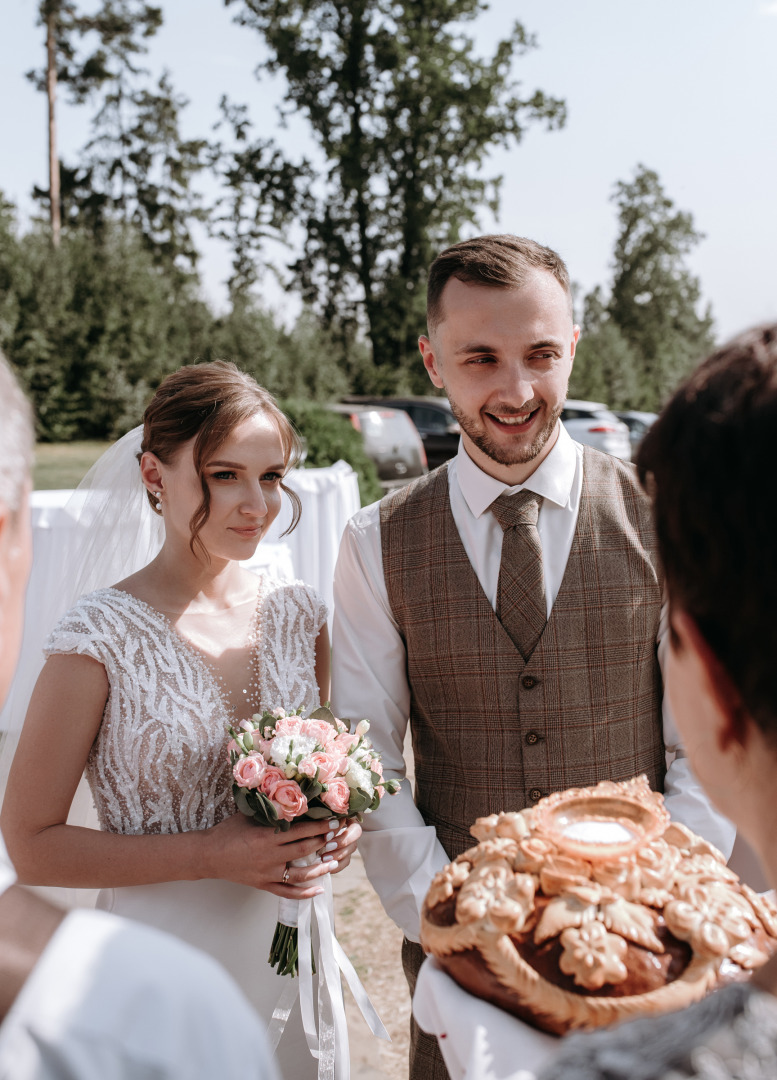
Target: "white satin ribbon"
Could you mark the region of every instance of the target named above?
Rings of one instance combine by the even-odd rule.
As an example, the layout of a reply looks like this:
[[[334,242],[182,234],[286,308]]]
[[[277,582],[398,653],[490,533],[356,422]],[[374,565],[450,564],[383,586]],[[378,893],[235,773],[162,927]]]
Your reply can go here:
[[[275,1052],[298,992],[305,1035],[312,1056],[318,1060],[318,1080],[350,1080],[349,1044],[340,973],[342,972],[369,1028],[377,1038],[391,1040],[354,968],[335,936],[333,898],[330,878],[327,874],[321,879],[324,892],[309,900],[290,902],[281,899],[280,905],[297,904],[299,980],[287,977],[289,985],[282,991],[268,1029],[271,1048]],[[315,911],[318,942],[316,960],[318,983],[318,1023],[316,1023],[312,957],[312,916]],[[293,913],[284,911],[286,925],[294,925],[286,921]]]

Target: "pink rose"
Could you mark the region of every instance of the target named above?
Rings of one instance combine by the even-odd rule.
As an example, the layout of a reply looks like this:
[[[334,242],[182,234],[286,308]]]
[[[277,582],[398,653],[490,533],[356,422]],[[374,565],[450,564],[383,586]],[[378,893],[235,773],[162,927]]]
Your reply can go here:
[[[266,768],[265,762],[259,754],[253,752],[246,757],[240,759],[233,768],[233,775],[236,783],[241,787],[251,789],[257,788],[262,781]]]
[[[270,751],[272,744],[272,739],[265,740],[258,737],[258,733],[253,736],[254,750],[258,751],[266,760],[270,761]]]
[[[359,743],[361,737],[354,734],[341,733],[336,736],[334,743],[335,748],[341,753],[345,754]]]
[[[274,799],[274,793],[278,784],[285,783],[287,779],[283,770],[275,766],[267,766],[264,773],[261,783],[261,791],[271,799]]]
[[[349,758],[344,756],[338,760],[337,773],[340,775],[344,775],[347,773],[349,766]]]
[[[308,807],[307,800],[296,781],[284,779],[275,786],[271,799],[280,817],[290,821],[305,813]]]
[[[317,743],[321,746],[325,748],[331,745],[336,734],[334,729],[327,721],[309,719],[302,722],[300,729],[300,733],[316,739]]]
[[[321,752],[314,752],[308,759],[315,765],[318,770],[318,781],[323,784],[328,784],[337,776],[338,768],[341,758]]]
[[[275,736],[286,735],[298,735],[302,722],[298,716],[294,717],[285,717],[278,720],[275,726]]]
[[[375,790],[378,794],[380,799],[384,799],[383,798],[385,794],[385,790],[382,785],[378,785]]]
[[[228,756],[233,752],[239,754],[243,752],[234,739],[230,739],[227,746],[227,754]]]
[[[346,781],[340,778],[335,778],[328,785],[328,790],[321,795],[321,800],[336,814],[342,815],[347,814],[349,806],[350,794],[350,790]]]
[[[383,768],[380,759],[376,758],[373,758],[368,760],[365,764],[369,768],[377,774],[382,777],[383,775]]]
[[[301,759],[297,766],[297,770],[299,774],[312,778],[314,778],[316,774],[318,766],[314,760],[312,755],[311,755]]]

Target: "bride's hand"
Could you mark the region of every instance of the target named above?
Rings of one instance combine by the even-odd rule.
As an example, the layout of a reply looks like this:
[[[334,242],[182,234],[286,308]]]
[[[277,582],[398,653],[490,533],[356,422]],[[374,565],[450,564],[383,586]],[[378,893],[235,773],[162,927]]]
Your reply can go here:
[[[338,871],[346,865],[355,845],[348,839],[344,845],[339,842],[351,833],[352,825],[338,838],[327,841],[327,835],[340,829],[341,824],[337,819],[307,820],[291,825],[288,831],[282,832],[257,825],[241,813],[237,813],[202,833],[203,839],[207,846],[207,876],[233,881],[270,892],[281,897],[298,900],[309,898],[323,891],[315,880],[325,874]],[[320,858],[312,866],[298,867],[288,865],[294,860],[320,852],[335,856],[325,861]],[[337,848],[324,852],[325,845],[337,841]],[[282,881],[288,866],[287,882]]]

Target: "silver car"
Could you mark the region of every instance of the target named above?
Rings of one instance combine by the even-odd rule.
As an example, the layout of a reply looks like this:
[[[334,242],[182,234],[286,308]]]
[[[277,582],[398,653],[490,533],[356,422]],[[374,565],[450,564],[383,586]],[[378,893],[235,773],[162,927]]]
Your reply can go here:
[[[568,399],[561,413],[561,419],[570,435],[576,441],[625,460],[631,460],[631,444],[628,426],[624,423],[603,403]]]
[[[343,416],[362,436],[365,452],[375,463],[380,483],[384,493],[393,490],[428,472],[427,460],[423,443],[417,429],[407,413],[402,410],[380,406],[359,404],[328,404],[327,409]]]
[[[632,459],[634,459],[637,448],[648,430],[657,418],[657,413],[634,410],[620,412],[616,414],[629,428],[632,451]]]

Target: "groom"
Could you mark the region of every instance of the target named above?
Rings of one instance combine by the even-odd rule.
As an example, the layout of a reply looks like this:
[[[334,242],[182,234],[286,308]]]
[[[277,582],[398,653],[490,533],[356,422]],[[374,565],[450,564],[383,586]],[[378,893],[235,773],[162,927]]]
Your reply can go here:
[[[446,392],[463,434],[456,459],[354,516],[345,532],[335,577],[333,699],[338,715],[373,719],[372,736],[390,776],[404,773],[403,740],[409,719],[415,762],[415,803],[406,789],[368,823],[360,846],[368,874],[388,912],[405,932],[403,959],[412,990],[423,953],[417,943],[420,907],[434,873],[473,842],[468,829],[478,816],[530,806],[551,791],[646,773],[674,816],[728,851],[734,839],[730,825],[713,813],[680,752],[666,771],[665,750],[678,750],[673,724],[663,714],[658,652],[662,643],[662,585],[649,506],[630,465],[573,442],[559,421],[578,340],[566,267],[556,253],[529,240],[507,235],[481,237],[455,245],[436,258],[428,275],[427,334],[418,343],[431,382]],[[435,1041],[413,1029],[411,1080],[437,1080],[447,1075]]]

